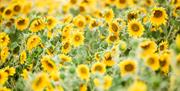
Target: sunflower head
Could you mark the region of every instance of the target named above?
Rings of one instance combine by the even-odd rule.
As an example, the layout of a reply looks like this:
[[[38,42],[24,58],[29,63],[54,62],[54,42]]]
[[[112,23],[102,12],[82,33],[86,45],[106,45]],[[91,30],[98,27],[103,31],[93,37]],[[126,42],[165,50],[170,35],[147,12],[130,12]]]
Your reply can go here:
[[[77,69],[77,73],[80,78],[83,79],[88,80],[90,75],[88,66],[83,64],[79,65],[78,65]]]
[[[128,25],[128,31],[129,35],[135,38],[140,37],[143,35],[144,31],[144,26],[141,24],[142,23],[136,20],[133,20],[129,22]]]
[[[15,21],[16,28],[21,31],[23,31],[25,29],[29,26],[29,19],[27,18],[21,18],[23,17],[19,18]]]
[[[150,68],[155,71],[159,69],[160,65],[159,64],[159,58],[157,54],[149,54],[151,55],[147,57],[146,61],[146,65]]]
[[[6,32],[1,32],[0,35],[0,47],[4,47],[8,46],[9,42],[10,42],[10,38],[9,38],[8,34],[4,33]]]
[[[73,45],[76,47],[77,47],[84,44],[84,36],[82,32],[74,32],[73,37],[72,35],[72,40],[71,40]]]
[[[49,72],[56,71],[57,70],[56,65],[50,58],[49,56],[44,56],[41,60],[41,62],[43,69]]]
[[[155,7],[154,9],[153,7],[152,13],[150,18],[150,22],[154,25],[158,25],[157,26],[164,24],[165,25],[167,21],[168,17],[168,16],[164,8],[160,7]]]
[[[102,63],[98,62],[94,64],[93,65],[91,69],[92,73],[97,73],[104,74],[106,70],[105,66],[106,67],[103,63]]]
[[[165,74],[167,74],[169,71],[170,62],[171,58],[170,60],[170,55],[166,53],[162,53],[164,54],[160,55],[159,62],[161,71]]]

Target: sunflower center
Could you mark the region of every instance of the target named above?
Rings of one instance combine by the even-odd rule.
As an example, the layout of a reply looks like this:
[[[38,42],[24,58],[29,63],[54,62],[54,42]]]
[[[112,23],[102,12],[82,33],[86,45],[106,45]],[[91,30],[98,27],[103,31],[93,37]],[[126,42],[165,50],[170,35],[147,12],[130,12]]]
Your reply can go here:
[[[107,60],[111,60],[112,59],[111,55],[109,55],[104,58]]]
[[[151,0],[146,0],[147,4],[151,4]]]
[[[148,64],[154,64],[155,61],[154,58],[149,58],[148,60]]]
[[[5,14],[8,15],[10,15],[12,13],[11,10],[7,9],[9,10],[6,10]]]
[[[167,60],[160,60],[160,66],[163,67],[165,66],[167,62],[165,61]]]
[[[17,22],[19,26],[20,25],[24,25],[25,21],[23,18],[22,20],[20,20]]]
[[[5,71],[8,75],[10,72],[9,70],[5,70]]]
[[[99,65],[95,67],[96,72],[97,71],[101,71],[102,69],[103,68]]]
[[[160,48],[161,51],[165,49],[165,46],[163,45],[161,45]]]
[[[175,12],[176,12],[180,11],[180,6],[178,7],[176,7]]]
[[[84,24],[83,21],[79,21],[78,24],[81,28]]]
[[[5,8],[6,7],[1,7],[0,10],[0,12],[3,12]]]
[[[82,68],[80,69],[81,73],[86,74],[87,72],[88,71],[84,68]]]
[[[123,4],[126,3],[126,0],[119,0],[119,3]]]
[[[63,47],[65,49],[67,49],[69,47],[69,43],[65,43]]]
[[[126,66],[125,64],[125,70],[129,72],[133,70],[134,68],[135,67],[131,64],[127,64]]]
[[[118,38],[115,36],[110,36],[110,40],[113,41],[114,41]]]
[[[131,27],[134,32],[138,32],[140,28],[137,24],[132,24],[132,26]]]
[[[36,86],[39,86],[39,83],[40,85],[43,79],[40,77],[39,77],[36,83]]]
[[[82,6],[79,7],[80,12],[84,12],[85,10],[86,9]]]
[[[48,67],[53,68],[53,65],[47,61],[46,63]]]
[[[73,4],[76,4],[77,0],[71,0],[69,1]]]
[[[136,19],[137,17],[137,15],[135,14],[130,13],[129,15],[128,13],[128,20]]]
[[[111,27],[112,25],[112,30],[115,32],[119,31],[118,30],[118,26],[116,24],[112,23]]]
[[[48,25],[51,25],[53,22],[50,18],[48,21]]]
[[[95,20],[92,24],[92,27],[94,27],[98,26],[98,24]]]
[[[147,45],[143,45],[140,47],[144,49],[144,50],[149,48],[150,46],[150,44],[145,44]]]
[[[79,41],[80,40],[80,36],[76,35],[78,36],[75,36],[75,41]]]
[[[21,8],[19,5],[15,5],[17,6],[14,6],[14,11],[19,12]]]
[[[155,10],[154,15],[155,18],[159,18],[163,15],[162,11],[158,10]]]

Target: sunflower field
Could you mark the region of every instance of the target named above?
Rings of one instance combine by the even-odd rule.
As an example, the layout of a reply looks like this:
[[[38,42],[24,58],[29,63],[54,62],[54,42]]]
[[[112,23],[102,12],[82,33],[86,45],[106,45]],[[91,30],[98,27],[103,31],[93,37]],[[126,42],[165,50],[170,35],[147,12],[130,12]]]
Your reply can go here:
[[[180,91],[180,0],[0,0],[0,91]]]

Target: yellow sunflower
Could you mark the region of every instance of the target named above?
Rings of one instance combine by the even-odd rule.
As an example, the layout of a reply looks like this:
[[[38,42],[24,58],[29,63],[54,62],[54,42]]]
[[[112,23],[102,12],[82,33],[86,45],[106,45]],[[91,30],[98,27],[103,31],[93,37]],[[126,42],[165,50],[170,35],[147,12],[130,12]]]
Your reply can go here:
[[[158,54],[150,54],[150,56],[148,56],[145,62],[148,67],[149,67],[154,71],[158,70],[160,66],[159,63],[159,61]]]
[[[42,57],[41,61],[42,67],[44,70],[50,72],[58,70],[57,69],[56,64],[52,61],[50,57],[46,56]]]
[[[112,66],[116,63],[115,62],[113,59],[112,53],[108,51],[108,53],[107,51],[104,55],[103,62],[106,66]]]
[[[15,70],[17,70],[13,67],[10,67],[8,66],[4,68],[4,73],[5,71],[8,75],[9,76],[13,76],[15,74]]]
[[[133,20],[129,22],[128,25],[128,31],[129,35],[135,38],[140,37],[143,35],[144,31],[144,26],[141,24],[142,23],[136,20]]]
[[[17,3],[13,3],[12,7],[11,5],[13,12],[13,14],[17,14],[21,13],[22,9],[23,9],[23,7],[22,3],[18,2]]]
[[[29,24],[29,19],[27,18],[21,18],[23,17],[19,18],[15,21],[16,28],[21,31],[22,31],[27,28],[28,28]]]
[[[135,81],[128,89],[128,91],[147,91],[148,86],[147,88],[147,86],[144,82],[140,81]]]
[[[0,91],[11,91],[11,89],[4,87],[0,87]]]
[[[116,7],[120,9],[122,9],[126,8],[128,4],[128,0],[116,0]]]
[[[94,64],[93,64],[91,68],[92,73],[97,73],[104,74],[106,71],[106,66],[102,63],[98,62]]]
[[[4,73],[4,70],[1,69],[0,72],[0,85],[3,85],[8,79],[8,75],[5,71]]]
[[[173,10],[173,16],[178,17],[180,16],[180,12],[179,14],[180,10],[180,4],[179,4],[175,5],[175,6]]]
[[[108,30],[113,33],[116,34],[118,34],[120,30],[120,29],[119,25],[117,21],[114,21],[109,24],[109,29]]]
[[[84,44],[84,36],[82,32],[74,32],[71,40],[73,45],[73,46],[77,47]]]
[[[83,79],[88,80],[90,75],[89,69],[87,65],[81,64],[82,65],[78,65],[77,69],[77,73],[80,78]]]
[[[20,57],[20,64],[24,64],[26,60],[27,56],[26,55],[26,51],[25,50],[21,52]]]
[[[27,69],[23,69],[21,75],[25,80],[28,80],[28,76],[29,76]]]
[[[81,15],[77,15],[79,16],[74,17],[73,21],[74,25],[78,27],[79,28],[83,29],[85,27],[86,23],[85,17]]]
[[[98,20],[97,22],[97,20],[93,18],[93,19],[90,20],[89,27],[92,32],[92,28],[93,29],[99,26],[100,24]]]
[[[61,63],[68,62],[72,61],[72,58],[69,56],[64,54],[60,54],[59,57],[61,61]]]
[[[141,53],[141,57],[145,58],[146,57],[150,54],[153,54],[157,49],[157,45],[154,41],[150,40],[147,40],[143,41],[141,44],[140,42]]]
[[[110,44],[115,43],[119,41],[119,37],[118,34],[109,34],[109,35],[106,40],[108,44]]]
[[[66,54],[70,52],[71,50],[71,46],[70,41],[65,41],[67,42],[63,42],[61,49],[62,53]]]
[[[3,17],[6,19],[8,19],[12,18],[13,14],[13,12],[11,8],[7,7],[4,11],[3,13]]]
[[[112,86],[112,82],[113,78],[111,76],[107,75],[104,77],[103,86],[103,87],[106,91],[107,90]]]
[[[4,63],[8,57],[9,53],[9,48],[7,47],[5,47],[1,49],[0,56],[0,63]]]
[[[48,16],[47,19],[47,23],[46,23],[48,30],[50,30],[54,28],[57,24],[57,19],[56,18],[52,16]]]
[[[37,32],[43,30],[45,27],[45,22],[42,20],[44,19],[38,18],[34,20],[33,20],[30,26],[30,31],[33,32]]]
[[[41,38],[40,37],[36,35],[33,35],[29,37],[27,41],[27,49],[30,51],[31,50],[40,44],[41,40]]]
[[[98,61],[101,59],[99,53],[96,52],[94,56],[97,62]]]
[[[145,6],[153,6],[155,4],[154,0],[144,0],[144,2],[143,2]]]
[[[107,9],[104,14],[104,19],[107,21],[105,22],[109,22],[108,23],[112,21],[114,17],[114,13],[112,9]]]
[[[119,63],[120,71],[122,77],[123,77],[129,74],[135,74],[137,69],[137,63],[133,60],[128,60],[130,59],[126,60],[125,60]]]
[[[138,12],[132,11],[127,14],[127,19],[129,23],[131,20],[136,20],[138,17]]]
[[[35,91],[43,91],[44,88],[49,85],[49,79],[47,74],[45,73],[40,73],[40,75],[39,73],[33,81],[32,84],[32,89]]]
[[[168,15],[166,13],[165,9],[161,7],[155,7],[154,9],[153,7],[152,13],[150,18],[150,22],[154,25],[158,25],[157,26],[164,24],[165,25],[167,21],[168,17]]]
[[[166,41],[161,41],[161,43],[159,45],[159,51],[164,51],[168,49],[168,42]]]
[[[167,74],[169,71],[170,66],[169,68],[170,65],[170,62],[171,58],[170,60],[170,55],[166,53],[164,53],[160,55],[159,62],[161,71],[165,74]]]
[[[10,42],[10,38],[9,38],[8,34],[7,34],[4,32],[0,32],[0,47],[4,47],[8,46],[9,42]]]
[[[180,50],[180,35],[179,33],[176,37],[176,40],[175,40],[177,48],[179,48]]]

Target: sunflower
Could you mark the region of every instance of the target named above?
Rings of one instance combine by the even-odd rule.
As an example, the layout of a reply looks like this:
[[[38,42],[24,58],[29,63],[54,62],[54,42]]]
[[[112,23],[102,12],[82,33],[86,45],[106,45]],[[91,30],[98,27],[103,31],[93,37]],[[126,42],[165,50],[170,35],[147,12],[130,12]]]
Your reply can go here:
[[[87,88],[87,84],[80,84],[79,91],[88,91]]]
[[[167,21],[168,17],[168,14],[167,16],[165,9],[161,7],[155,7],[157,8],[153,8],[152,13],[150,18],[150,22],[154,25],[158,25],[157,26],[164,24],[165,25]]]
[[[134,11],[129,12],[127,15],[127,19],[129,23],[131,20],[136,20],[138,17],[138,13]]]
[[[0,5],[0,15],[2,15],[4,11],[6,6],[4,5]]]
[[[117,21],[114,21],[109,24],[109,29],[108,30],[113,33],[116,34],[118,34],[120,30],[120,29],[119,25]]]
[[[43,57],[42,57],[41,61],[42,67],[43,69],[49,72],[56,71],[57,69],[56,64],[49,58],[51,57],[45,56]]]
[[[5,9],[3,13],[3,17],[6,19],[8,19],[12,17],[13,16],[13,12],[11,8],[9,8],[9,7]]]
[[[170,55],[166,53],[164,53],[160,55],[159,62],[161,71],[165,74],[167,74],[169,71],[170,62],[171,58],[170,60]]]
[[[29,19],[27,18],[21,18],[23,17],[19,18],[15,21],[15,25],[18,30],[22,31],[27,28],[28,28],[29,24]]]
[[[24,2],[23,5],[22,13],[27,15],[31,10],[32,6],[32,2]]]
[[[92,73],[97,73],[95,72],[102,74],[104,74],[106,71],[106,66],[102,63],[98,62],[94,64],[93,65],[91,69]]]
[[[74,32],[71,40],[73,45],[76,47],[77,47],[84,44],[84,36],[82,32]]]
[[[37,32],[43,30],[45,28],[45,24],[43,20],[40,18],[36,18],[38,19],[33,20],[30,26],[30,31],[33,32]]]
[[[57,22],[56,18],[52,16],[48,16],[47,19],[47,23],[46,23],[48,30],[50,30],[54,28],[57,24]]]
[[[107,9],[104,14],[104,19],[107,21],[105,22],[109,22],[108,23],[112,21],[114,17],[114,13],[112,9]]]
[[[59,57],[61,61],[61,63],[68,62],[72,61],[72,58],[69,56],[64,54],[60,54]]]
[[[164,51],[168,49],[168,42],[166,41],[162,41],[159,45],[159,51]]]
[[[142,23],[136,20],[133,20],[129,22],[128,25],[128,31],[129,35],[135,38],[140,37],[143,35],[144,31],[144,26],[141,24]]]
[[[109,35],[106,40],[108,44],[109,43],[110,44],[118,42],[119,38],[118,34],[109,34]]]
[[[17,2],[18,3],[14,3],[12,6],[13,14],[17,14],[21,13],[23,7],[21,3]]]
[[[9,53],[9,48],[7,47],[5,47],[1,49],[0,56],[0,63],[4,63],[8,57]]]
[[[90,20],[89,26],[90,30],[91,30],[99,26],[100,24],[100,22],[93,18],[93,19]]]
[[[116,0],[116,7],[120,9],[122,9],[126,8],[128,4],[128,0]]]
[[[11,91],[11,89],[4,87],[0,87],[0,91]]]
[[[50,78],[54,81],[59,81],[60,79],[59,75],[60,75],[58,71],[54,71],[50,73]]]
[[[108,4],[115,5],[116,1],[117,0],[106,0],[104,1]]]
[[[77,69],[77,73],[78,75],[81,79],[85,79],[88,80],[90,75],[89,69],[87,65],[81,64],[82,65],[78,65]]]
[[[160,65],[159,66],[159,61],[158,54],[154,54],[156,53],[153,54],[149,54],[151,55],[147,57],[146,62],[145,62],[147,66],[151,68],[151,69],[155,71],[159,69]]]
[[[180,16],[180,4],[179,4],[175,5],[175,6],[173,10],[173,16],[178,17]]]
[[[70,41],[65,41],[67,42],[63,42],[62,45],[61,49],[62,53],[66,54],[70,52],[71,50],[71,46]]]
[[[148,86],[147,88],[147,86],[144,82],[140,81],[135,81],[128,89],[128,91],[147,91]]]
[[[107,90],[111,87],[113,78],[111,76],[107,75],[104,77],[103,86],[103,87],[106,91]]]
[[[32,85],[32,89],[35,91],[43,91],[43,90],[47,85],[48,87],[49,82],[49,79],[47,74],[45,73],[41,73],[37,75],[37,76],[33,81]]]
[[[98,61],[100,60],[100,57],[99,53],[96,52],[94,56],[97,62]]]
[[[4,73],[4,70],[0,70],[0,85],[3,85],[8,79],[8,75],[5,71]]]
[[[4,72],[8,74],[8,76],[13,76],[15,73],[15,68],[14,67],[10,67],[8,66],[4,68]]]
[[[129,74],[133,74],[136,73],[137,67],[137,63],[133,60],[128,60],[130,59],[126,60],[125,60],[119,63],[120,70],[121,74],[122,77],[123,75],[123,77]]]
[[[40,37],[36,35],[33,35],[29,37],[27,41],[27,49],[30,51],[31,50],[40,44],[41,40],[41,38]]]
[[[74,25],[78,27],[79,28],[83,29],[85,27],[86,23],[85,17],[81,15],[77,15],[79,16],[74,17],[73,21]]]
[[[24,64],[26,60],[27,56],[26,55],[26,51],[25,50],[21,52],[20,57],[20,64]]]
[[[176,37],[176,40],[175,40],[177,48],[179,48],[180,50],[180,35],[179,33]]]
[[[9,34],[7,34],[4,32],[0,32],[0,48],[3,47],[4,47],[8,46],[10,39],[8,35]]]
[[[107,66],[112,66],[116,63],[115,62],[113,59],[112,53],[108,51],[109,52],[105,52],[103,60],[103,63]]]
[[[157,49],[157,45],[154,41],[150,40],[145,40],[147,41],[143,41],[141,44],[140,42],[141,54],[141,55],[143,58],[148,56],[149,54],[153,54]]]
[[[23,78],[23,79],[28,80],[28,75],[29,77],[27,69],[23,69],[21,75]]]
[[[144,0],[144,5],[147,6],[151,6],[155,4],[154,0]]]

